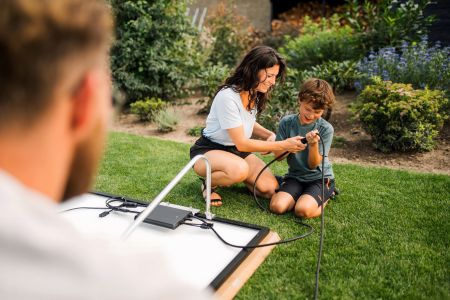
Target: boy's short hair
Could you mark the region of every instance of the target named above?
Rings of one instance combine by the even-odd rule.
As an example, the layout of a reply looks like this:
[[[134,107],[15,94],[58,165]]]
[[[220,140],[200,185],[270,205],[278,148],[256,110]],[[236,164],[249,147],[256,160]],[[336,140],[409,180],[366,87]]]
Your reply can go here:
[[[50,105],[57,87],[61,85],[73,71],[70,66],[89,66],[102,51],[106,54],[112,41],[113,31],[113,21],[110,8],[104,0],[0,0],[0,128],[8,125],[12,121],[29,124],[39,118]]]
[[[303,102],[310,103],[314,109],[325,109],[329,108],[333,105],[335,100],[335,96],[332,88],[328,82],[324,80],[316,78],[310,78],[303,83],[298,94],[298,101]]]

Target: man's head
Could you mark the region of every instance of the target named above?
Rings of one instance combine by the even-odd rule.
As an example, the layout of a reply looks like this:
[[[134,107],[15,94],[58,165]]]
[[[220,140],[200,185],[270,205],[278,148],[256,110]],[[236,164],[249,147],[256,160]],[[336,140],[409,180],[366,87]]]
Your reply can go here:
[[[41,143],[34,143],[36,155],[43,159],[46,151],[52,147],[59,149],[61,153],[55,152],[54,162],[60,164],[59,171],[63,178],[59,179],[64,185],[56,200],[86,191],[90,182],[101,152],[110,110],[110,85],[108,61],[108,52],[112,38],[113,23],[110,11],[102,0],[1,0],[0,6],[0,143],[6,149],[11,145],[19,146],[21,141],[36,141],[36,134],[42,135]],[[19,162],[10,162],[0,161],[0,169],[5,168],[18,177],[25,172]],[[51,172],[51,165],[44,161],[48,167],[42,165],[42,176],[46,176],[46,171],[58,175],[57,171]],[[31,186],[39,190],[40,181],[27,178]],[[28,149],[17,149],[18,154]],[[47,182],[51,186],[51,173]]]
[[[331,108],[335,101],[335,97],[332,89],[330,85],[325,80],[314,78],[310,78],[303,83],[300,89],[298,96],[300,116],[300,120],[302,124],[309,124],[314,122],[321,117],[325,109]]]

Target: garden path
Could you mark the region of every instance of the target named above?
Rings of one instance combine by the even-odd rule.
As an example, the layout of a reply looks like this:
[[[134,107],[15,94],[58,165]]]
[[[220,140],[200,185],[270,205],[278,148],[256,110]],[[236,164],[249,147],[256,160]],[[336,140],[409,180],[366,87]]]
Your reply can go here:
[[[367,166],[379,166],[421,172],[426,172],[450,175],[450,121],[446,124],[437,140],[437,148],[431,152],[417,153],[397,153],[387,154],[374,150],[371,146],[370,136],[365,133],[358,122],[352,119],[352,115],[348,107],[355,97],[355,93],[345,93],[338,96],[330,121],[334,127],[338,143],[331,148],[330,156],[331,162],[344,163],[350,163]],[[112,130],[146,136],[153,136],[168,140],[188,143],[192,143],[198,138],[187,135],[187,130],[195,126],[204,125],[206,115],[198,115],[197,113],[203,105],[196,103],[196,98],[190,98],[177,105],[175,110],[178,112],[179,120],[176,131],[164,134],[159,132],[155,124],[139,122],[137,116],[130,114],[121,114],[113,124]]]

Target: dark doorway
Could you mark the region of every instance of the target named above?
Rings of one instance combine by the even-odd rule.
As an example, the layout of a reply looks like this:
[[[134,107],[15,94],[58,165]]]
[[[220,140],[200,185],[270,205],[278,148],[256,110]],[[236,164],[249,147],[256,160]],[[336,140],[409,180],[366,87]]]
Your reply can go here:
[[[450,1],[446,0],[439,0],[428,6],[425,10],[425,16],[434,15],[436,19],[432,26],[429,29],[429,40],[433,42],[440,41],[443,45],[448,46],[450,45]]]
[[[278,18],[278,15],[291,9],[297,6],[298,4],[303,3],[311,3],[322,4],[327,5],[332,7],[345,4],[345,0],[319,0],[313,1],[309,0],[271,0],[272,6],[272,19],[274,19]]]

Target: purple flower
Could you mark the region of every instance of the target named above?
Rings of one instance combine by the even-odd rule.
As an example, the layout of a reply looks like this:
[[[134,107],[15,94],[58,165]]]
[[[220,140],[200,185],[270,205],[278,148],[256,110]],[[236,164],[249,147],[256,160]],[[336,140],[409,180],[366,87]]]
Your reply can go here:
[[[450,81],[448,77],[450,64],[450,47],[442,47],[440,43],[428,46],[428,37],[423,35],[418,43],[410,44],[406,41],[402,42],[400,47],[396,49],[392,47],[379,48],[378,52],[371,51],[368,56],[363,59],[358,63],[357,68],[360,72],[368,77],[375,75],[379,76],[384,80],[390,80],[394,82],[408,83],[412,84],[415,88],[423,88],[428,85],[431,88],[444,87],[448,86]],[[366,81],[363,79],[357,85],[355,82],[355,89],[359,86],[363,87]]]

